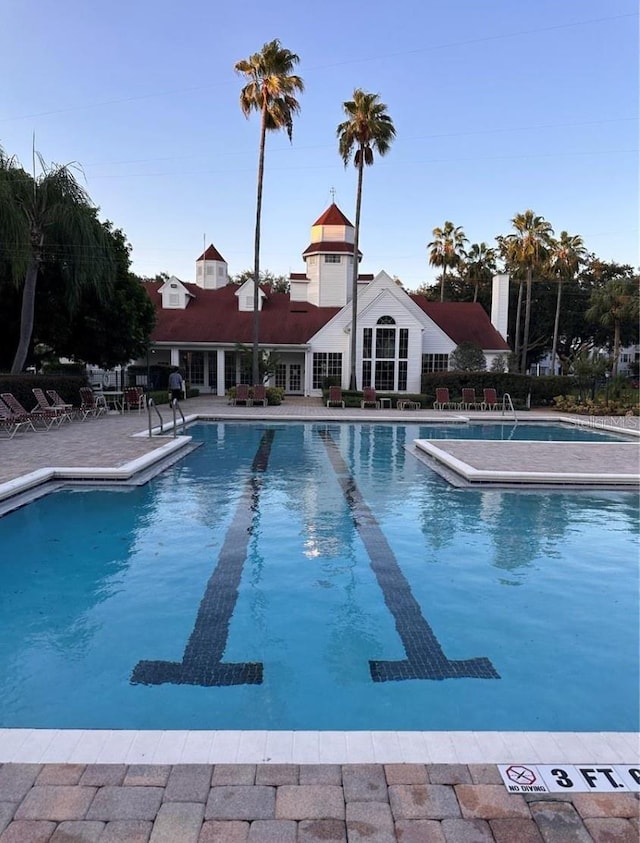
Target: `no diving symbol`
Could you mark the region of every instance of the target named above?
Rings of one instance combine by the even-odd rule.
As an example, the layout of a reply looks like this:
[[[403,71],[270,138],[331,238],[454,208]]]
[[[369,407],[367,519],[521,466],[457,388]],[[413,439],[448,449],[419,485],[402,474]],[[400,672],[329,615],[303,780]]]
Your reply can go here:
[[[535,773],[530,769],[528,767],[516,765],[512,765],[506,769],[506,774],[509,779],[515,783],[522,785],[531,785],[535,783],[536,779]]]

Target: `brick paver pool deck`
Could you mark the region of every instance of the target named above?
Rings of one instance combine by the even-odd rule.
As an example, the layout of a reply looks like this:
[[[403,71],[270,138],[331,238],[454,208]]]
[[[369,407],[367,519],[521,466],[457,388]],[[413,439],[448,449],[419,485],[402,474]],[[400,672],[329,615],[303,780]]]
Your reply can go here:
[[[404,763],[333,763],[249,763],[126,763],[131,738],[119,750],[118,732],[110,733],[109,763],[22,763],[38,755],[46,757],[46,740],[38,750],[39,732],[25,733],[12,745],[11,730],[0,731],[0,843],[262,843],[312,843],[316,841],[392,843],[639,843],[640,795],[636,793],[508,794],[495,763],[420,763],[436,756],[446,733],[406,735]],[[147,417],[135,413],[72,424],[47,432],[31,433],[0,441],[0,493],[20,477],[52,467],[67,468],[88,467],[117,469],[156,450],[165,440],[131,436],[145,429]],[[183,402],[184,411],[219,418],[273,418],[397,421],[417,422],[452,417],[456,414],[421,411],[326,410],[317,399],[287,400],[280,408],[234,408],[221,399],[203,398]],[[574,443],[558,449],[549,465],[558,470],[574,471],[577,458],[598,475],[619,470],[638,474],[638,448],[618,458],[611,449],[584,448]],[[529,744],[514,733],[511,746],[508,732],[496,737],[504,748],[491,751],[492,762],[503,752],[503,762],[590,763],[594,758],[558,758],[546,733],[540,733],[541,747],[536,760],[526,756]],[[495,445],[492,459],[485,448],[481,457],[470,445],[457,444],[455,456],[472,465],[482,459],[482,468],[499,466],[508,450]],[[506,464],[526,471],[546,470],[532,448],[512,448]],[[640,764],[638,735],[621,737],[613,763]],[[469,754],[464,758],[464,733],[456,733],[455,750],[460,760],[482,760],[482,742],[469,733]],[[339,733],[332,733],[333,749],[327,757],[339,755]],[[638,429],[638,418],[625,420],[624,425]],[[64,733],[56,733],[57,747],[64,747]],[[264,732],[255,736],[265,744]]]

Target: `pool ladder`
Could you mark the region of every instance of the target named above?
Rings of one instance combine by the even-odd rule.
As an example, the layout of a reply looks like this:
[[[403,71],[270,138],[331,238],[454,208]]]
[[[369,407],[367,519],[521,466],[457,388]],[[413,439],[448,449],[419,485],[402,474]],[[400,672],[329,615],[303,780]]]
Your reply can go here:
[[[513,417],[515,423],[518,421],[517,416],[511,397],[509,393],[504,393],[502,401],[502,417],[509,409]]]
[[[173,414],[173,423],[172,428],[174,437],[176,437],[178,425],[177,418],[177,412],[179,412],[182,422],[182,432],[184,433],[186,429],[186,421],[178,400],[174,398],[170,403]],[[147,402],[149,431],[149,437],[152,437],[153,424],[152,423],[152,409],[155,410],[160,422],[160,430],[164,433],[164,422],[162,416],[153,399],[150,397]]]

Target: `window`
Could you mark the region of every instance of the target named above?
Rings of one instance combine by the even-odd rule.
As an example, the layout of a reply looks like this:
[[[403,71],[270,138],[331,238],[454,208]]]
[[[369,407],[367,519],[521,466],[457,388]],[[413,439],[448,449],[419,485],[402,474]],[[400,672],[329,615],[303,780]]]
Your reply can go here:
[[[341,255],[328,254],[324,256],[324,262],[330,264],[339,264],[341,261]]]
[[[249,309],[253,309],[254,300],[253,296],[246,296],[245,299],[245,307]]]
[[[180,367],[186,375],[186,379],[190,384],[204,385],[204,352],[195,351],[191,352],[180,351]]]
[[[342,376],[342,353],[313,353],[312,386],[313,389],[323,389],[325,378],[331,377],[338,379],[338,384],[341,380]]]
[[[232,351],[224,351],[225,387],[225,391],[236,385],[236,354]]]
[[[213,275],[215,270],[215,267],[211,265],[207,265],[206,272],[207,275]]]
[[[217,353],[214,351],[208,353],[208,386],[213,392],[217,392]]]
[[[169,296],[169,306],[172,307],[178,307],[180,303],[180,298],[178,293],[170,293]]]
[[[448,371],[449,367],[449,358],[448,354],[422,354],[422,374],[443,371]]]
[[[378,319],[375,328],[363,328],[362,386],[372,386],[381,391],[407,391],[409,329],[405,328],[398,329],[394,318],[387,314]]]
[[[218,273],[216,273],[220,276],[222,276],[225,274],[225,270],[224,266],[218,266]]]

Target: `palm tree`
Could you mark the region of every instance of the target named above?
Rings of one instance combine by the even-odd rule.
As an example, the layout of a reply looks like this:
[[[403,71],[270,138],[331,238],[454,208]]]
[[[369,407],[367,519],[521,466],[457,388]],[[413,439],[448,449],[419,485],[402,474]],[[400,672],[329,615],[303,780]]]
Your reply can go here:
[[[575,278],[580,266],[585,260],[587,252],[582,239],[579,235],[570,236],[566,231],[562,231],[558,241],[552,241],[551,248],[551,267],[557,279],[558,284],[550,367],[551,373],[555,375],[555,364],[557,349],[562,288],[563,281]]]
[[[541,216],[535,215],[531,209],[517,215],[511,221],[516,233],[499,239],[506,261],[521,276],[516,317],[516,327],[515,354],[520,353],[520,369],[522,374],[526,373],[531,309],[531,294],[533,271],[541,266],[547,256],[553,233],[550,223]],[[522,273],[526,276],[526,292],[525,321],[521,350],[519,346],[520,324],[522,293]]]
[[[260,114],[260,129],[254,250],[254,294],[252,365],[253,383],[259,383],[259,311],[260,237],[266,132],[285,129],[291,142],[293,126],[293,118],[301,109],[295,94],[304,91],[304,81],[292,72],[299,61],[299,56],[281,46],[278,39],[264,44],[262,50],[235,64],[235,71],[246,78],[247,82],[240,92],[240,108],[247,119],[253,110]]]
[[[638,278],[633,279],[612,279],[603,286],[593,291],[590,300],[591,305],[586,312],[586,318],[593,322],[598,322],[607,327],[614,329],[612,371],[613,376],[617,376],[620,347],[621,326],[625,322],[637,322],[639,317],[639,295]]]
[[[70,285],[70,297],[75,300],[82,286],[94,286],[99,292],[102,285],[110,285],[114,277],[115,267],[109,241],[86,192],[77,182],[70,165],[46,165],[38,154],[42,174],[31,177],[16,161],[0,154],[0,241],[7,246],[12,276],[18,284],[22,283],[22,297],[19,340],[11,370],[12,374],[22,372],[26,362],[33,332],[36,288],[39,273],[45,260],[56,260]]]
[[[374,161],[374,150],[382,157],[388,152],[396,134],[392,119],[386,112],[388,107],[381,102],[378,94],[368,93],[360,89],[354,89],[353,100],[342,103],[347,119],[337,127],[337,135],[339,142],[339,152],[346,168],[353,153],[353,162],[358,172],[354,240],[352,286],[352,318],[350,342],[350,390],[357,390],[356,360],[357,336],[357,289],[360,221],[364,165],[371,166]]]
[[[468,251],[464,260],[464,264],[468,279],[474,281],[474,291],[473,302],[477,302],[479,287],[481,283],[486,283],[490,281],[496,270],[496,250],[484,242],[472,244]]]
[[[460,264],[465,255],[464,244],[467,239],[461,226],[455,226],[451,221],[445,221],[443,228],[434,228],[432,232],[434,240],[426,245],[431,250],[429,260],[430,265],[442,267],[441,286],[441,293],[440,300],[444,302],[444,295],[445,279],[447,267],[454,268]]]

